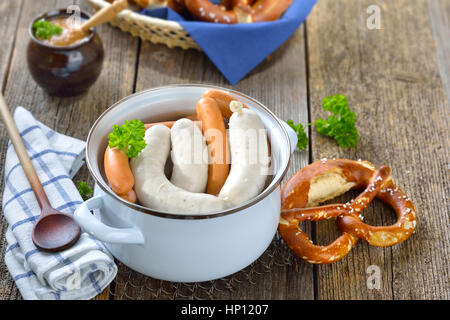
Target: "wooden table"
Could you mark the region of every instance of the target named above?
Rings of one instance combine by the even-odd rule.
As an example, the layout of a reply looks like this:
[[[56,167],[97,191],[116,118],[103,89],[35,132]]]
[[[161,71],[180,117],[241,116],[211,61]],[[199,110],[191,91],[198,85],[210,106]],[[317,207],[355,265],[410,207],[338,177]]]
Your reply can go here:
[[[450,43],[450,0],[319,0],[306,22],[282,47],[233,88],[264,103],[282,119],[305,123],[326,115],[321,106],[322,99],[328,95],[339,93],[349,98],[351,108],[357,115],[360,139],[356,148],[341,150],[333,140],[318,135],[314,129],[310,130],[310,145],[308,151],[296,151],[288,176],[310,162],[323,158],[343,157],[354,159],[366,159],[377,165],[389,165],[397,182],[408,194],[416,206],[418,217],[418,229],[411,239],[397,246],[385,248],[372,247],[362,241],[341,261],[326,266],[313,266],[293,257],[284,265],[274,265],[264,273],[241,283],[231,291],[226,289],[214,293],[213,298],[250,299],[450,299],[449,270],[450,243],[449,228],[450,188],[449,184],[450,158],[449,149]],[[164,46],[143,42],[107,25],[101,26],[98,31],[104,43],[106,56],[101,76],[89,92],[77,97],[64,99],[47,96],[33,81],[26,66],[25,51],[28,40],[27,28],[31,19],[46,9],[66,6],[80,1],[58,0],[32,1],[0,1],[2,36],[0,40],[0,86],[11,109],[21,105],[31,110],[37,119],[58,131],[84,140],[92,124],[103,111],[114,102],[134,92],[157,86],[178,83],[204,83],[230,87],[204,54],[193,50],[170,49]],[[98,299],[137,298],[151,298],[156,297],[141,288],[123,284],[120,280],[130,276],[130,270],[121,264],[117,280]],[[333,221],[304,225],[316,244],[330,243],[338,234]],[[376,200],[364,213],[367,222],[376,225],[386,225],[395,222],[393,211]],[[2,259],[0,259],[0,299],[20,299],[21,295],[12,280]],[[371,14],[366,11],[370,5],[377,5],[380,10],[381,24],[379,29],[368,28],[367,21]],[[380,267],[381,280],[379,289],[368,289],[367,282],[372,265]],[[5,234],[7,225],[3,217],[0,221],[0,251],[3,258],[6,247]],[[0,128],[1,160],[3,164],[8,140],[5,130]],[[84,167],[75,180],[86,180],[92,187],[93,181]],[[351,193],[338,200],[347,200],[356,195]],[[93,12],[83,1],[81,7]]]

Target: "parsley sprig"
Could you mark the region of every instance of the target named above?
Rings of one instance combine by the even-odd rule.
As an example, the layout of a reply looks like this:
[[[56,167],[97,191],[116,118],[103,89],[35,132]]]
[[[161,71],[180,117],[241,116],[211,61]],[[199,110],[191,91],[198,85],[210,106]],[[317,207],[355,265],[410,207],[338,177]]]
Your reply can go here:
[[[145,134],[145,126],[143,122],[137,119],[133,120],[126,120],[125,123],[120,126],[116,125],[113,126],[113,131],[108,135],[109,143],[109,147],[112,148],[116,147],[120,150],[126,150],[126,153],[129,158],[133,158],[137,156],[140,151],[146,147],[146,143],[144,138]]]
[[[62,28],[43,19],[40,19],[34,23],[32,27],[34,31],[34,34],[37,38],[42,39],[48,39],[52,36],[56,34],[56,35],[60,35],[63,31]]]
[[[358,132],[355,125],[356,121],[356,114],[350,110],[348,106],[348,99],[343,95],[337,95],[329,96],[324,99],[322,103],[323,109],[330,112],[331,114],[326,120],[321,118],[318,119],[304,126],[300,123],[295,125],[292,120],[288,120],[286,123],[294,129],[298,137],[297,147],[301,150],[306,149],[308,144],[308,138],[305,131],[307,126],[314,124],[318,133],[335,139],[339,146],[343,148],[355,147],[359,137]]]
[[[302,123],[294,124],[293,120],[290,119],[285,122],[297,133],[297,136],[298,140],[297,145],[298,149],[303,150],[307,149],[308,142],[308,138],[306,132],[305,133],[306,128],[309,124],[306,127],[301,124]]]
[[[85,201],[88,199],[88,195],[92,194],[93,190],[88,186],[86,182],[82,181],[79,181],[78,184],[78,190],[83,200]]]
[[[323,101],[323,109],[332,113],[327,120],[320,118],[314,122],[316,129],[319,134],[329,136],[335,139],[340,147],[347,148],[356,146],[359,136],[355,126],[356,120],[356,114],[350,110],[348,106],[348,99],[343,95],[327,96]]]

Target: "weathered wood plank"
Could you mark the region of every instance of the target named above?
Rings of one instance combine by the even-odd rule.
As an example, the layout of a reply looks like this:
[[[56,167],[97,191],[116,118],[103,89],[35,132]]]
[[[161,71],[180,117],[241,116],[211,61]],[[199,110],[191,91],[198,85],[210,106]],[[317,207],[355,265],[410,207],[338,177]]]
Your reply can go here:
[[[0,39],[0,88],[3,89],[4,82],[7,75],[8,67],[9,69],[11,55],[14,44],[16,38],[16,34],[18,19],[20,14],[20,10],[22,6],[22,0],[18,1],[4,1],[0,3],[0,15],[2,18],[2,24],[3,32],[4,36]]]
[[[304,29],[300,28],[298,32],[269,59],[264,62],[233,88],[257,99],[266,105],[282,119],[286,120],[290,118],[298,122],[306,123],[308,119],[307,104]],[[284,253],[291,262],[289,266],[271,266],[269,271],[257,276],[256,272],[262,271],[250,268],[243,273],[234,276],[243,282],[232,281],[236,286],[232,292],[223,286],[229,281],[218,281],[217,285],[223,291],[214,291],[212,295],[205,294],[205,290],[200,290],[195,284],[192,290],[197,293],[197,297],[228,299],[313,299],[313,277],[312,266],[303,263],[295,259],[288,250],[276,253]],[[223,77],[203,54],[193,50],[185,51],[178,49],[169,49],[164,46],[143,43],[141,48],[136,86],[137,91],[156,86],[178,83],[203,83],[230,87]],[[143,299],[166,298],[184,298],[192,295],[187,285],[165,283],[144,279],[133,275],[128,268],[122,265],[115,287],[115,298],[128,298],[138,295]],[[295,152],[288,176],[308,163],[308,154],[304,152]],[[199,284],[211,289],[211,283]],[[156,288],[163,287],[163,291],[152,290],[148,288]],[[277,246],[282,248],[281,240],[277,239]]]
[[[435,40],[438,62],[441,76],[445,91],[446,91],[447,101],[450,101],[450,42],[448,41],[450,38],[450,1],[446,0],[427,0],[430,17],[430,20],[433,36]]]
[[[97,81],[88,92],[76,97],[68,98],[49,97],[34,82],[27,68],[26,59],[26,47],[29,38],[27,28],[32,18],[46,10],[53,8],[62,8],[72,4],[79,4],[81,1],[59,0],[46,0],[44,1],[29,1],[23,6],[17,28],[17,40],[12,55],[10,71],[6,77],[5,98],[11,110],[20,105],[31,111],[38,120],[60,132],[82,139],[86,138],[92,124],[105,109],[121,98],[132,93],[134,84],[135,67],[137,55],[138,40],[106,25],[99,26],[98,32],[103,41],[105,56],[103,71]],[[0,278],[2,297],[15,299],[20,296],[11,279],[2,259],[0,259]],[[85,180],[92,186],[93,182],[84,166],[74,180]],[[4,130],[0,128],[1,135],[0,148],[4,159],[8,139]],[[0,253],[3,257],[6,247],[6,242],[3,235],[0,241]],[[81,7],[91,12],[93,11],[82,2]],[[7,224],[2,219],[1,230],[5,230]],[[3,179],[0,186],[3,190]],[[1,174],[3,177],[3,166]],[[7,1],[11,3],[16,1]]]
[[[327,115],[321,108],[321,100],[328,95],[339,93],[344,94],[349,98],[350,106],[357,114],[357,126],[361,136],[357,148],[344,150],[339,148],[335,142],[314,132],[312,136],[313,159],[340,157],[369,160],[378,166],[387,165],[391,167],[394,179],[407,193],[415,204],[418,216],[418,228],[410,240],[391,248],[376,248],[360,241],[346,258],[334,264],[318,267],[318,299],[449,299],[449,214],[449,172],[448,168],[449,150],[449,109],[447,104],[436,58],[435,43],[432,36],[426,1],[365,1],[321,0],[317,5],[308,19],[307,29],[309,65],[310,108],[313,120]],[[366,222],[376,225],[386,225],[394,222],[392,210],[376,201],[364,213]],[[318,223],[317,228],[317,243],[329,243],[337,234],[334,225]],[[381,289],[368,290],[366,270],[371,265],[379,266],[381,271]],[[381,29],[370,30],[365,23],[369,15],[366,10],[371,5],[377,5],[381,11]]]
[[[0,15],[2,18],[2,25],[4,34],[9,36],[0,37],[0,90],[3,90],[10,65],[11,57],[16,37],[16,30],[22,4],[22,1],[2,1],[0,4]],[[0,262],[0,300],[14,299],[18,299],[21,297],[19,292],[15,286],[3,260],[1,257]],[[4,217],[0,216],[0,252],[3,258],[6,247],[5,235],[7,227]],[[3,141],[7,141],[7,134],[2,123],[0,123],[0,141],[2,141],[2,150],[5,150],[3,143]],[[1,163],[4,163],[6,154],[7,153],[3,152],[0,155],[0,159]]]
[[[413,238],[394,248],[373,248],[360,241],[350,254],[340,262],[327,266],[317,267],[318,283],[317,297],[321,299],[422,299],[449,298],[450,290],[448,268],[449,245],[448,224],[449,192],[448,179],[449,138],[448,109],[443,88],[448,88],[448,40],[449,2],[444,0],[416,1],[351,1],[321,0],[308,20],[309,78],[312,119],[325,116],[320,107],[322,99],[328,94],[343,93],[349,97],[351,106],[357,113],[361,139],[356,150],[341,150],[333,142],[314,133],[312,139],[313,159],[337,157],[362,158],[380,165],[389,165],[399,185],[406,190],[415,204],[419,217],[419,227]],[[6,85],[5,94],[11,109],[20,104],[32,110],[38,119],[62,132],[82,138],[86,137],[90,125],[108,105],[133,91],[133,87],[138,41],[105,25],[99,29],[106,51],[105,67],[99,80],[87,94],[75,98],[63,99],[47,97],[34,83],[27,71],[24,57],[27,38],[26,28],[31,18],[47,8],[65,6],[75,1],[46,0],[25,5],[19,21],[20,1],[11,1],[0,4],[0,15],[8,19],[6,34],[14,33],[16,20],[18,24],[16,48],[12,51],[14,37],[0,39],[0,89]],[[292,118],[307,123],[303,28],[290,41],[234,88],[256,98],[267,105],[282,119]],[[201,53],[142,43],[136,90],[165,84],[199,82],[228,86],[222,76]],[[270,272],[255,276],[251,285],[245,278],[232,293],[226,288],[213,298],[310,299],[314,297],[312,267],[293,259],[293,264],[285,267],[273,266]],[[179,299],[189,294],[189,287],[141,278],[122,265],[114,291],[114,298],[170,298],[169,292]],[[378,225],[393,223],[394,218],[386,206],[375,202],[365,213],[367,223]],[[20,295],[0,258],[0,299],[20,299]],[[382,30],[366,29],[367,7],[375,3],[381,7]],[[366,269],[370,264],[381,267],[381,290],[369,290],[366,286]],[[338,233],[331,224],[317,223],[317,243],[329,243]],[[288,176],[309,162],[306,154],[297,152]],[[0,254],[4,255],[6,222],[0,220]],[[0,123],[0,149],[6,150],[7,137]],[[92,182],[85,167],[75,179]],[[100,298],[109,297],[106,291]],[[163,289],[149,290],[149,286]],[[424,12],[430,12],[431,20]],[[7,72],[11,61],[11,73]],[[0,157],[4,162],[4,150]]]

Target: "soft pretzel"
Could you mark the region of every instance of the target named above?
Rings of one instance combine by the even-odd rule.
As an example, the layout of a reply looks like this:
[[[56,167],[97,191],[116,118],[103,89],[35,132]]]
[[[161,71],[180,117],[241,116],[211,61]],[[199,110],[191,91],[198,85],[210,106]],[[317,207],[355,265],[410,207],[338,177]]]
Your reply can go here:
[[[133,0],[136,4],[142,8],[153,8],[167,6],[178,12],[185,11],[185,0]],[[244,7],[248,6],[255,1],[253,0],[222,0],[218,7],[225,9],[231,9],[235,6]],[[111,3],[115,0],[106,0]]]
[[[282,190],[282,212],[279,225],[279,231],[286,243],[297,255],[311,263],[324,264],[339,260],[349,252],[359,237],[374,245],[381,246],[389,246],[405,240],[413,233],[416,223],[416,218],[413,204],[394,184],[389,168],[383,167],[377,170],[372,164],[366,161],[355,161],[343,159],[331,160],[322,159],[298,171],[285,185]],[[337,222],[342,234],[338,239],[328,246],[317,246],[311,243],[306,234],[299,228],[298,223],[307,220],[314,221],[333,218],[339,217]],[[395,225],[387,227],[372,227],[362,223],[360,213],[371,201],[375,196],[393,207],[399,218]],[[349,203],[315,207],[320,203],[334,198],[352,189],[359,189],[365,188],[364,192]]]
[[[223,1],[221,4],[217,5],[207,0],[183,0],[188,11],[196,18],[203,21],[229,24],[242,23],[248,23],[266,21],[271,21],[279,19],[282,14],[286,11],[292,2],[292,0],[259,0],[255,1],[249,0],[237,0]]]
[[[282,210],[279,227],[280,232],[288,246],[299,256],[311,263],[320,264],[327,264],[341,259],[350,251],[359,238],[347,232],[343,232],[340,237],[328,246],[318,246],[313,244],[306,235],[299,227],[298,223],[306,220],[313,221],[335,218],[347,212],[342,205],[329,205],[327,206],[309,208],[287,209]],[[358,196],[353,202],[358,211],[362,211],[376,195],[385,180],[389,175],[390,172],[388,167],[382,167],[374,173],[367,184],[365,191]],[[285,201],[282,208],[285,208]]]
[[[292,249],[295,254],[310,263],[315,264],[327,264],[339,260],[349,253],[358,240],[358,238],[348,233],[344,232],[333,242],[327,246],[320,246],[313,244],[305,232],[299,228],[299,223],[305,221],[316,221],[329,219],[338,217],[343,211],[337,209],[337,206],[331,206],[283,210],[279,222],[279,231],[287,245]]]
[[[389,205],[395,210],[397,217],[397,222],[390,226],[371,226],[364,223],[354,215],[350,215],[346,214],[339,217],[336,222],[339,228],[342,232],[347,232],[364,240],[373,246],[382,247],[391,246],[402,242],[410,237],[414,232],[416,224],[416,216],[413,204],[405,193],[390,180],[384,185],[383,189],[378,192],[377,197],[384,202]],[[350,204],[349,208],[352,208],[353,204]]]

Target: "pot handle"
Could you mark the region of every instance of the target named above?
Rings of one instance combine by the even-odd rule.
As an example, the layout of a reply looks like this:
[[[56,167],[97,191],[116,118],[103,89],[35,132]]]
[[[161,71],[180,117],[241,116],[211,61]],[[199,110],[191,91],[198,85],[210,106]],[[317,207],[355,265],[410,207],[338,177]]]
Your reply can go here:
[[[287,132],[289,138],[291,149],[291,153],[294,153],[295,149],[296,151],[296,147],[298,140],[298,138],[296,132],[284,121],[279,119],[279,120],[282,124]]]
[[[95,238],[101,241],[110,243],[133,244],[144,244],[144,238],[140,230],[133,228],[116,228],[110,227],[104,224],[91,213],[91,210],[100,209],[103,205],[103,200],[102,196],[96,196],[86,201],[75,211],[74,216],[75,219],[82,229]]]

